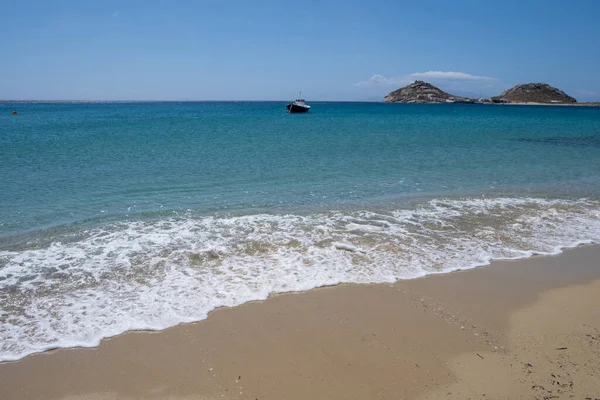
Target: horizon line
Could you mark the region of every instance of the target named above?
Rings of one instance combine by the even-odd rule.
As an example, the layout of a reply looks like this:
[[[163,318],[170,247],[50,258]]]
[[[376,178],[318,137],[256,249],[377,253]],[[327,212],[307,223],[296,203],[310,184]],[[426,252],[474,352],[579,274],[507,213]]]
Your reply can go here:
[[[140,102],[214,102],[284,102],[290,102],[290,100],[252,100],[248,99],[240,100],[145,100],[139,99],[117,100],[94,100],[72,99],[59,100],[39,99],[28,99],[24,100],[12,99],[0,99],[0,102],[19,102],[24,103],[31,102],[44,103],[42,102],[52,103],[69,102],[92,103],[117,103]],[[371,102],[376,103],[381,101],[378,100],[311,100],[311,102]]]

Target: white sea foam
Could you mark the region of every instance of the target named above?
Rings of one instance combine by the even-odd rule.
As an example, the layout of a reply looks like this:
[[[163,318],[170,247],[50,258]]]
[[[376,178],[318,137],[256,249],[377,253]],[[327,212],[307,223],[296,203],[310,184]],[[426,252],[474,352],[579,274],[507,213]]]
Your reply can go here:
[[[254,215],[230,217],[211,217],[113,223],[80,233],[80,239],[54,242],[39,248],[0,252],[0,361],[13,360],[48,348],[97,345],[101,339],[134,329],[162,329],[179,323],[201,320],[213,309],[267,298],[270,293],[302,290],[345,282],[368,283],[387,282],[487,264],[492,259],[511,259],[527,257],[533,254],[556,254],[562,248],[600,240],[600,203],[589,200],[574,201],[508,198],[491,199],[433,200],[413,210],[337,212],[308,215]]]

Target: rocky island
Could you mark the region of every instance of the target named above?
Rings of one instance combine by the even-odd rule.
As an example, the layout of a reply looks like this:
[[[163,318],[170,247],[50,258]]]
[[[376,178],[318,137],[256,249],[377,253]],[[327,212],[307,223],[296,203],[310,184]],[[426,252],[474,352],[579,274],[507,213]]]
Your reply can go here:
[[[600,106],[599,102],[578,103],[576,99],[568,95],[561,90],[545,83],[536,83],[520,84],[513,87],[490,99],[473,99],[465,97],[452,95],[427,82],[418,80],[406,86],[391,92],[381,101],[385,103],[403,103],[424,104],[428,103],[432,104],[449,103],[490,104],[494,103],[507,104],[556,105],[585,106]]]
[[[503,92],[498,96],[492,97],[492,102],[507,103],[530,103],[553,104],[572,104],[577,103],[576,99],[567,95],[566,93],[545,83],[530,83],[528,84],[520,84]]]
[[[388,103],[446,103],[465,102],[469,103],[475,101],[464,97],[454,96],[441,90],[435,86],[429,83],[418,80],[413,83],[390,93],[384,98],[383,102]]]

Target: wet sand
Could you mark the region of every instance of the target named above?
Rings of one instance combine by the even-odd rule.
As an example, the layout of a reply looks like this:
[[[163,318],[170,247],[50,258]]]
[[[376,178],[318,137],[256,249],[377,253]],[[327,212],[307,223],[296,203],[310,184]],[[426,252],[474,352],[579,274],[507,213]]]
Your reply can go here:
[[[182,325],[160,332],[131,332],[103,341],[98,348],[58,350],[30,356],[19,361],[0,364],[0,399],[382,399],[493,399],[600,398],[600,245],[580,247],[552,257],[535,257],[527,260],[495,262],[487,267],[389,284],[336,286],[299,293],[276,295],[263,302],[255,302],[229,309],[215,310],[206,321]]]

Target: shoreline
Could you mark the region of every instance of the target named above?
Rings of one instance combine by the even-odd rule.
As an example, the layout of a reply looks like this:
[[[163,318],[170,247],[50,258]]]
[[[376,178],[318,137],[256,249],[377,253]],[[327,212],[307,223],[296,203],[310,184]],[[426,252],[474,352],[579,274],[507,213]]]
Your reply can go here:
[[[19,360],[0,363],[0,398],[7,398],[149,398],[197,398],[202,395],[212,398],[309,398],[327,393],[330,398],[385,398],[399,392],[409,397],[436,396],[437,390],[465,391],[461,368],[477,361],[496,363],[494,371],[509,375],[522,372],[522,365],[511,370],[502,360],[520,358],[511,335],[512,318],[550,293],[568,290],[570,299],[589,292],[593,285],[592,298],[599,305],[600,245],[583,245],[552,256],[534,256],[520,260],[491,261],[492,265],[385,284],[342,284],[297,292],[273,294],[266,300],[253,301],[232,308],[222,307],[210,312],[207,319],[197,322],[180,324],[162,331],[131,331],[103,340],[98,347],[61,349],[33,354]],[[582,308],[594,329],[600,329],[596,317],[599,312],[591,304]],[[600,382],[582,378],[587,384],[575,382],[572,387],[588,389],[598,383],[597,391],[588,393],[592,396],[600,393]],[[537,371],[522,378],[537,377]],[[591,368],[600,374],[600,365]]]
[[[490,103],[493,105],[517,105],[548,106],[560,106],[581,107],[600,107],[600,102],[577,103],[547,103],[527,102],[521,103]]]
[[[260,299],[249,300],[233,306],[218,306],[207,312],[206,316],[202,319],[187,321],[183,321],[173,325],[155,329],[148,328],[134,329],[129,329],[114,335],[110,335],[102,337],[94,343],[88,345],[54,346],[31,353],[16,359],[10,359],[0,360],[0,365],[7,363],[16,363],[33,356],[50,353],[63,350],[74,350],[95,349],[102,345],[103,342],[129,333],[158,333],[184,325],[201,323],[209,319],[212,314],[221,310],[232,309],[243,306],[247,304],[262,303],[278,296],[293,295],[300,295],[314,290],[327,289],[349,285],[369,286],[374,285],[395,285],[401,282],[424,279],[434,276],[452,274],[489,267],[495,263],[514,262],[518,262],[539,257],[557,257],[565,252],[587,246],[598,246],[600,249],[600,243],[597,243],[592,240],[581,240],[568,245],[556,246],[552,252],[543,252],[530,250],[527,254],[512,258],[491,258],[482,263],[469,265],[454,269],[444,269],[437,271],[430,271],[422,275],[400,278],[397,279],[393,282],[369,282],[365,283],[353,282],[339,282],[330,284],[326,284],[301,290],[294,290],[269,293],[266,298]],[[341,250],[353,252],[356,251],[352,247],[346,248],[344,244],[334,243],[335,247]]]

